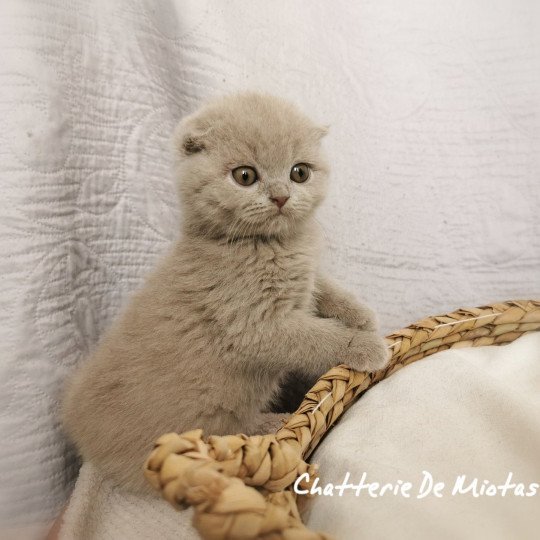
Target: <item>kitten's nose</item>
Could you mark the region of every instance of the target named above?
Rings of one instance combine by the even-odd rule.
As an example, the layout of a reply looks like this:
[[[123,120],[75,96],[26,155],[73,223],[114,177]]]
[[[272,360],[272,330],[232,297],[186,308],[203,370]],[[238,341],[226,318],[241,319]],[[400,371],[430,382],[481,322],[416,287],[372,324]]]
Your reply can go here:
[[[285,205],[289,198],[288,196],[282,196],[280,197],[271,197],[270,200],[276,204],[279,209],[280,209]]]

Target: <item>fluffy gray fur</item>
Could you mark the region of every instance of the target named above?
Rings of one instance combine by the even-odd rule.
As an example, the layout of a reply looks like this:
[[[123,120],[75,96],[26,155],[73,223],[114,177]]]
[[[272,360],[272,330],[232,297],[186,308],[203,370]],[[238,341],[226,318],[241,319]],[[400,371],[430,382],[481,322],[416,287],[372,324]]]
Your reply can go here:
[[[261,433],[276,429],[283,415],[263,412],[278,388],[282,374],[292,370],[315,376],[341,362],[361,371],[383,368],[388,358],[372,312],[318,271],[317,257],[319,252],[318,229],[312,214],[325,196],[328,170],[319,144],[326,130],[314,124],[290,104],[278,98],[256,94],[238,94],[211,103],[180,123],[176,136],[179,187],[182,203],[183,233],[107,333],[91,357],[78,369],[68,386],[64,407],[64,425],[84,459],[92,461],[119,484],[133,490],[144,490],[142,466],[156,438],[169,431],[180,432],[200,427],[208,434]],[[235,183],[230,171],[246,164],[256,169],[260,180],[246,188]],[[312,173],[306,183],[291,182],[290,168],[297,163],[309,163]],[[281,209],[270,199],[278,197],[290,197]]]

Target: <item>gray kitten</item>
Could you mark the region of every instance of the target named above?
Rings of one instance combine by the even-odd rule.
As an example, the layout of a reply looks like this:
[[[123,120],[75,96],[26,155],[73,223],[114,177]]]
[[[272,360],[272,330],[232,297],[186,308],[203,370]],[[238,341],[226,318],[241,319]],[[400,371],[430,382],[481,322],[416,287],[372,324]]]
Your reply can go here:
[[[386,365],[387,354],[372,312],[317,271],[318,228],[312,215],[325,196],[328,172],[319,144],[326,130],[315,125],[290,104],[278,98],[254,94],[239,94],[211,103],[183,121],[177,130],[178,178],[182,202],[183,236],[149,277],[99,345],[93,356],[80,367],[68,386],[64,407],[64,425],[84,459],[92,461],[122,486],[140,491],[145,485],[141,469],[155,439],[166,432],[203,428],[206,434],[261,433],[275,431],[284,415],[266,412],[284,374],[292,370],[314,378],[336,364],[345,363],[358,370],[374,371]]]

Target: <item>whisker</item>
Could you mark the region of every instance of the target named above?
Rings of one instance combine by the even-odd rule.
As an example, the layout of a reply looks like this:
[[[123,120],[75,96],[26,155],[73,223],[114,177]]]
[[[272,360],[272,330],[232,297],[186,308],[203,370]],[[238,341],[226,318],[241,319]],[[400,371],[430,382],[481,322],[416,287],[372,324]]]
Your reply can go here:
[[[324,240],[327,245],[329,242],[329,238],[327,232],[325,228],[319,220],[315,217],[314,216],[314,221],[318,224],[323,234]]]

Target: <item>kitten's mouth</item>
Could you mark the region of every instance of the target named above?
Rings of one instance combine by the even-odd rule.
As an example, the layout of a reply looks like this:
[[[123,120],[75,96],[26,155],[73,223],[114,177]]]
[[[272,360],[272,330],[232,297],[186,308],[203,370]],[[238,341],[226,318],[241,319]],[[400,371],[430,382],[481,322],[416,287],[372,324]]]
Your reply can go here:
[[[277,208],[276,211],[275,216],[285,216],[289,213],[288,210],[283,207],[281,208]]]

